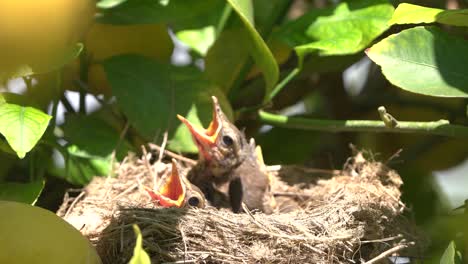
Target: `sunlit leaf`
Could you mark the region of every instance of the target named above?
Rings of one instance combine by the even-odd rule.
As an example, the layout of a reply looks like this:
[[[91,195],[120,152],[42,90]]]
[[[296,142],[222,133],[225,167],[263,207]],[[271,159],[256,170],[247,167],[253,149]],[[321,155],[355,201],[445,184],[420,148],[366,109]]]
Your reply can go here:
[[[265,100],[267,99],[267,95],[271,92],[278,81],[279,75],[279,69],[274,57],[270,50],[260,35],[256,30],[253,23],[253,13],[251,3],[250,1],[236,0],[226,0],[232,7],[243,23],[248,33],[249,39],[249,51],[255,62],[262,71],[265,79],[266,87]]]
[[[151,260],[149,256],[143,248],[143,240],[141,232],[139,228],[135,223],[133,227],[135,233],[136,239],[135,247],[134,248],[133,255],[129,262],[129,264],[151,264]]]
[[[127,1],[128,0],[101,0],[95,5],[99,8],[105,9],[108,8],[112,8]]]
[[[136,55],[123,55],[108,59],[103,64],[118,104],[126,115],[133,126],[144,136],[149,140],[154,140],[162,136],[165,131],[169,131],[169,147],[178,151],[196,152],[196,147],[187,131],[181,132],[187,130],[176,117],[177,113],[188,117],[190,121],[207,126],[212,119],[212,108],[211,95],[217,96],[227,115],[232,118],[232,110],[224,95],[219,88],[203,78],[201,72],[194,68],[180,68],[158,62],[148,58]]]
[[[366,0],[362,1],[351,1],[343,2],[333,8],[321,9],[316,9],[312,10],[303,16],[283,26],[275,36],[283,40],[297,51],[300,66],[304,56],[310,53],[317,52],[322,55],[342,55],[353,54],[361,51],[365,48],[378,36],[388,29],[387,23],[392,16],[394,9],[392,5],[386,0]]]
[[[436,27],[415,27],[390,36],[371,47],[367,52],[368,57],[382,67],[382,72],[391,83],[403,89],[411,92],[433,96],[446,97],[468,97],[468,69],[465,64],[468,60],[468,42],[462,39],[452,36]]]
[[[436,8],[432,8],[415,5],[406,3],[401,3],[397,8],[392,18],[389,22],[390,25],[397,24],[408,24],[431,23],[438,23],[451,25],[458,26],[468,26],[468,9],[454,10],[445,10]]]
[[[4,183],[0,183],[0,200],[14,201],[31,204],[34,204],[42,191],[44,187],[45,181],[43,180],[33,182],[25,183],[8,182]]]
[[[59,69],[73,60],[79,55],[83,48],[83,44],[78,43],[62,50],[58,51],[57,50],[57,54],[46,60],[35,61],[33,62],[20,64],[5,72],[0,72],[0,80],[11,78],[20,77],[49,72]]]
[[[179,20],[171,24],[171,28],[175,33],[178,39],[197,53],[202,56],[205,56],[208,50],[213,44],[223,28],[232,10],[224,0],[219,0],[212,6],[210,6],[210,12],[208,13],[202,12],[197,15],[192,17],[189,19]]]
[[[190,47],[202,56],[206,55],[207,52],[214,42],[216,37],[216,32],[214,26],[208,26],[198,29],[191,29],[178,31],[176,34],[177,38],[181,40],[182,42]]]
[[[42,136],[46,129],[51,118],[52,117],[37,109],[30,107],[25,107],[13,104],[5,103],[0,105],[0,132],[6,139],[10,145],[17,154],[19,158],[23,158],[27,152],[29,152],[36,144]]]
[[[443,254],[440,260],[440,264],[455,264],[455,256],[456,252],[455,245],[454,241],[451,241],[446,249]]]

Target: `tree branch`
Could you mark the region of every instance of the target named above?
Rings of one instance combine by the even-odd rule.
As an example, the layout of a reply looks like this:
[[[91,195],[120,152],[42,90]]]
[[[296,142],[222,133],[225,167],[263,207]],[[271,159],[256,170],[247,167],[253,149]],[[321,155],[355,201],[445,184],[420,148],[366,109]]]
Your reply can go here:
[[[443,120],[427,122],[409,121],[398,121],[398,125],[395,127],[386,127],[383,121],[359,120],[327,120],[313,119],[294,117],[289,117],[270,113],[263,111],[259,111],[259,118],[262,123],[281,127],[308,130],[312,130],[332,132],[360,132],[393,133],[409,133],[446,136],[449,137],[468,138],[468,127],[457,125],[452,125],[448,120]]]

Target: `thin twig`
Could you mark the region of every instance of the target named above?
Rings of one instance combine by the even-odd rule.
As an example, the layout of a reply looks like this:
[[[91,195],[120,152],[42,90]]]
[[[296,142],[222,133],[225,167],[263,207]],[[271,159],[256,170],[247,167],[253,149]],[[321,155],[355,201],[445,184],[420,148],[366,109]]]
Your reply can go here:
[[[182,228],[179,229],[181,236],[184,247],[184,264],[187,257],[187,253],[188,249],[186,239],[185,234]]]
[[[83,190],[73,201],[69,208],[67,210],[63,218],[66,218],[72,210],[77,203],[85,194],[85,193]]]
[[[140,185],[137,183],[136,183],[132,185],[124,191],[120,193],[111,200],[116,200],[122,196],[123,196],[132,191]]]
[[[143,146],[141,146],[142,151],[143,155],[142,154],[142,159],[146,168],[150,174],[151,178],[154,179],[155,179],[156,175],[155,175],[151,165],[147,157],[148,154],[146,148]],[[139,183],[141,183],[141,179],[137,179]],[[153,188],[156,188],[156,185],[154,185]],[[154,182],[155,184],[155,181]]]
[[[309,168],[301,167],[301,170],[308,173],[318,173],[334,175],[340,175],[342,171],[338,170],[331,170],[325,169]],[[275,172],[280,171],[283,167],[283,165],[269,165],[271,166],[266,166],[268,172]]]
[[[270,113],[263,111],[259,111],[259,119],[262,123],[280,127],[306,130],[310,130],[332,132],[363,132],[408,133],[445,136],[459,138],[468,138],[468,127],[460,125],[449,124],[451,123],[447,120],[442,120],[425,122],[413,121],[400,121],[397,127],[387,127],[382,121],[364,120],[328,120],[291,117]]]
[[[408,247],[410,245],[404,244],[402,244],[394,247],[384,252],[372,259],[364,263],[365,264],[371,264],[376,263],[393,254],[399,251]],[[410,244],[411,246],[411,243]]]
[[[274,197],[275,196],[292,197],[304,199],[310,198],[313,196],[311,195],[310,195],[302,193],[284,192],[273,192]]]
[[[119,138],[114,149],[113,150],[111,154],[111,164],[109,172],[107,176],[110,177],[111,175],[114,171],[113,167],[114,167],[115,160],[116,156],[116,153],[122,142],[128,130],[130,125],[128,121],[127,121],[124,126],[124,127],[119,136]]]
[[[163,141],[161,145],[161,151],[159,151],[159,155],[158,162],[161,162],[163,158],[168,138],[168,132],[166,131],[163,136]]]
[[[361,241],[361,243],[368,243],[385,242],[395,240],[401,238],[403,238],[403,235],[402,234],[398,234],[398,235],[391,237],[379,239],[373,240],[369,240]]]
[[[196,163],[196,161],[182,156],[170,151],[166,150],[161,147],[157,145],[152,143],[148,143],[148,146],[153,149],[164,152],[164,154],[172,158],[174,158],[182,161],[190,165],[194,166]]]

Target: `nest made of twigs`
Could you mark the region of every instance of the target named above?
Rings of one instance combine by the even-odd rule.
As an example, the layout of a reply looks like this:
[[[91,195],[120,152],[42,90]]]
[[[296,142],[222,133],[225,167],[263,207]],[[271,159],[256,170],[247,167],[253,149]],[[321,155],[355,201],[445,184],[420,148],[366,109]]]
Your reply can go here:
[[[142,158],[129,155],[116,171],[118,178],[97,177],[77,196],[71,199],[67,196],[58,214],[74,225],[95,244],[104,263],[127,263],[132,256],[135,238],[131,224],[137,224],[142,231],[145,249],[150,255],[153,263],[173,262],[280,263],[333,263],[386,262],[388,256],[403,254],[407,256],[419,255],[423,244],[412,224],[403,215],[406,206],[400,201],[400,186],[402,182],[398,174],[381,163],[366,161],[359,152],[355,157],[350,159],[341,172],[322,171],[297,167],[271,166],[267,168],[274,177],[273,188],[280,210],[272,215],[255,212],[235,214],[227,210],[213,208],[197,209],[170,209],[160,208],[152,203],[146,193],[140,188],[141,184],[151,185],[170,170],[170,165],[159,161],[150,165],[147,155]]]

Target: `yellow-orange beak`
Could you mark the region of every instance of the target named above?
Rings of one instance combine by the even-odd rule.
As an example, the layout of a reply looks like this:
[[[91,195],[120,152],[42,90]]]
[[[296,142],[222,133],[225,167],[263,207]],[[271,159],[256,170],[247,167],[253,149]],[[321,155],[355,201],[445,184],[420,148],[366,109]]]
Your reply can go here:
[[[158,201],[159,204],[164,207],[183,207],[186,194],[186,187],[182,181],[181,177],[178,172],[177,166],[174,160],[172,162],[172,169],[171,173],[164,183],[160,187],[157,192],[145,186],[145,189],[153,200]]]
[[[216,97],[212,96],[213,102],[213,118],[207,129],[201,128],[196,127],[185,118],[180,115],[176,115],[187,127],[191,133],[194,140],[201,153],[207,158],[206,148],[212,148],[216,143],[217,138],[222,127],[221,119],[223,114],[219,105],[218,101]]]

